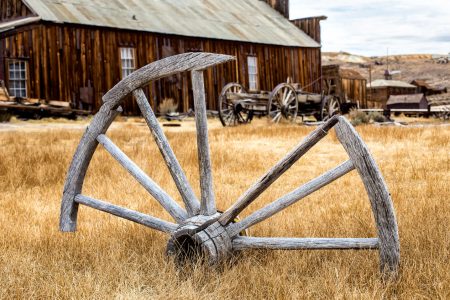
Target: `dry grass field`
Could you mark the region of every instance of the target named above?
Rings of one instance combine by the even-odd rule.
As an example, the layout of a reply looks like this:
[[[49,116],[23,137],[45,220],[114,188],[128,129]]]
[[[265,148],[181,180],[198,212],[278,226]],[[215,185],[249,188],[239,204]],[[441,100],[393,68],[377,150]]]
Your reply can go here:
[[[58,219],[63,184],[68,166],[83,131],[79,127],[29,130],[0,131],[0,298],[5,299],[232,299],[312,299],[323,298],[346,299],[450,299],[450,126],[436,126],[413,128],[363,126],[357,128],[371,150],[384,175],[391,192],[399,224],[401,247],[401,272],[398,280],[384,283],[380,280],[377,251],[246,251],[236,263],[215,271],[196,265],[187,273],[176,269],[173,263],[165,257],[166,235],[86,207],[80,207],[78,231],[73,235],[58,232]],[[213,162],[215,191],[219,208],[226,209],[260,176],[311,131],[310,127],[286,125],[268,127],[256,124],[234,128],[221,128],[213,120],[210,135]],[[367,196],[358,175],[354,171],[277,215],[250,229],[250,235],[257,236],[332,237],[373,237],[376,233]],[[146,191],[99,146],[90,166],[84,188],[84,194],[170,220],[169,216]],[[333,133],[316,146],[241,215],[244,216],[344,161],[347,157]],[[180,200],[175,186],[145,125],[139,122],[122,122],[107,132],[112,140],[170,194]],[[192,185],[198,194],[198,170],[196,156],[195,131],[167,128],[167,135]]]

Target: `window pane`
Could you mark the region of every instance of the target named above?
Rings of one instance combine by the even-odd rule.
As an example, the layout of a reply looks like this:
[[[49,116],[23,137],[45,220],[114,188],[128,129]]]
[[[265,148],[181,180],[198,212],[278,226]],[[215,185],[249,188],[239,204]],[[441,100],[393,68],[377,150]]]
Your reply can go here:
[[[27,61],[20,61],[16,60],[8,62],[9,73],[8,71],[9,77],[9,87],[11,96],[16,97],[27,98],[27,74],[26,70],[27,66]]]
[[[135,59],[134,55],[135,53],[134,48],[124,47],[125,48],[120,48],[121,57],[122,77],[123,78],[127,76],[132,73],[135,69]]]

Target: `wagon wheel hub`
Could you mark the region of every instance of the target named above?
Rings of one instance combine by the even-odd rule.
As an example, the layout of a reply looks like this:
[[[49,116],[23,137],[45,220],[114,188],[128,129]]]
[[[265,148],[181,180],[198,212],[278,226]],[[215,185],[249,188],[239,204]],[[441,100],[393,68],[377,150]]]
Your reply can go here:
[[[231,238],[228,234],[225,227],[220,224],[217,220],[221,214],[217,214],[211,217],[200,215],[187,219],[172,235],[167,244],[167,254],[174,257],[177,263],[183,263],[187,261],[195,262],[202,259],[211,265],[216,264],[227,259],[233,253]]]
[[[380,267],[384,274],[396,273],[399,265],[400,253],[398,229],[391,198],[383,178],[368,149],[355,130],[344,117],[333,116],[313,131],[290,152],[263,175],[225,212],[219,213],[216,208],[208,136],[203,72],[206,68],[235,59],[230,56],[205,53],[186,53],[149,64],[125,78],[104,96],[104,103],[83,136],[73,158],[65,183],[60,216],[60,229],[67,232],[76,231],[78,208],[82,205],[106,212],[168,234],[169,239],[166,252],[181,261],[203,257],[212,265],[226,260],[233,252],[248,249],[282,249],[289,250],[312,249],[379,249]],[[371,238],[281,238],[240,236],[241,232],[271,217],[353,170],[358,171],[368,194],[379,236]],[[191,72],[193,86],[200,181],[200,198],[196,196],[167,139],[141,87],[154,80],[186,71]],[[82,190],[85,175],[95,150],[99,144],[125,168],[172,217],[174,221],[167,221],[83,195]],[[180,194],[184,208],[179,204],[128,157],[106,134],[110,125],[121,110],[120,105],[132,92]],[[348,160],[250,214],[240,221],[235,222],[237,216],[252,203],[273,183],[334,128],[337,138],[349,156]],[[281,85],[278,91],[285,106],[297,101],[292,88]]]

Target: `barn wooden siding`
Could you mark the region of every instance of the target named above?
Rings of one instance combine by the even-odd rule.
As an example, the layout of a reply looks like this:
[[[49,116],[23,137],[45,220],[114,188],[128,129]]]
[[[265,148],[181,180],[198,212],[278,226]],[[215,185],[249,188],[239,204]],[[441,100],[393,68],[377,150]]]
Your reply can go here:
[[[313,39],[320,44],[321,42],[321,29],[320,22],[327,19],[328,18],[324,16],[321,16],[317,17],[312,17],[293,20],[290,21],[294,24],[308,35]]]
[[[388,100],[391,95],[408,95],[416,93],[416,88],[400,87],[380,87],[376,88],[369,89],[368,106],[371,108],[386,108],[386,104]]]
[[[342,88],[347,98],[352,100],[357,101],[357,102],[361,108],[368,108],[367,98],[366,91],[366,80],[351,79],[343,78],[341,80]]]
[[[288,19],[289,19],[290,16],[288,15],[290,14],[289,9],[289,0],[262,0],[264,1],[281,14]]]
[[[149,63],[170,55],[192,51],[201,51],[235,55],[237,62],[219,66],[207,71],[205,75],[208,109],[217,109],[217,98],[223,86],[229,82],[239,82],[248,87],[247,56],[253,55],[258,57],[259,85],[260,90],[271,90],[278,84],[286,81],[288,75],[304,87],[320,77],[321,69],[320,48],[301,48],[266,45],[165,35],[159,34],[74,25],[43,23],[31,25],[0,34],[0,60],[2,64],[0,74],[5,80],[6,60],[16,58],[27,59],[29,71],[28,97],[49,100],[58,100],[72,102],[78,108],[80,99],[80,88],[92,86],[94,90],[94,111],[100,107],[102,95],[114,86],[121,78],[120,54],[119,47],[135,47],[137,67],[141,67]],[[173,98],[178,102],[180,112],[193,107],[191,87],[189,74],[181,74],[155,83],[145,89],[153,106],[165,98]],[[127,113],[138,113],[138,108],[134,101],[127,101],[124,108]],[[318,81],[306,90],[313,92],[320,92],[322,84]]]
[[[7,21],[21,18],[34,15],[24,3],[20,0],[1,0],[0,3],[0,23],[3,22]]]

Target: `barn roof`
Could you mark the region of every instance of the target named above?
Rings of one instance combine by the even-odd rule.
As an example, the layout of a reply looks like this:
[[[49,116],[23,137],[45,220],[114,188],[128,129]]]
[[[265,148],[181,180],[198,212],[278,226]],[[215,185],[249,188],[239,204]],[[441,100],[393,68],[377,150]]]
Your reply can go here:
[[[370,83],[367,84],[367,88],[373,88],[392,87],[411,88],[415,88],[417,87],[406,82],[394,80],[388,80],[378,79],[380,80],[375,80]]]
[[[424,94],[410,94],[408,95],[391,95],[388,100],[386,104],[388,105],[397,104],[402,104],[406,103],[413,104],[417,104],[421,102],[424,97]]]
[[[268,44],[298,47],[319,47],[321,46],[287,19],[263,1],[257,0],[191,0],[187,1],[175,0],[60,0],[23,0],[35,14],[45,21],[107,27],[185,36]]]

